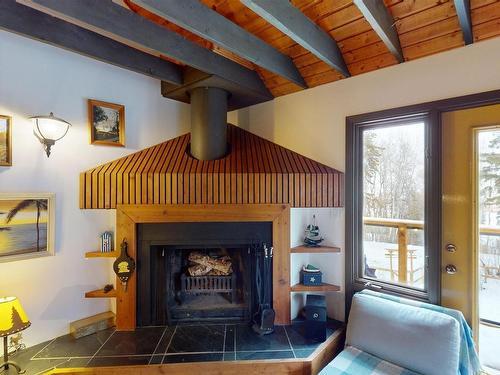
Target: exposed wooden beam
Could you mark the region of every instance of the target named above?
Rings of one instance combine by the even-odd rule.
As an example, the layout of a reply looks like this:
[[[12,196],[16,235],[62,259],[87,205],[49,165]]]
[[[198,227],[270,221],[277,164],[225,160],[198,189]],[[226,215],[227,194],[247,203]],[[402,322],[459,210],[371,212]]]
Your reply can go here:
[[[471,17],[470,0],[454,0],[455,7],[456,9],[463,35],[464,41],[466,45],[473,43],[473,37]]]
[[[347,77],[351,76],[338,46],[334,39],[306,16],[297,8],[292,5],[289,0],[239,0],[249,8],[300,45],[326,63]]]
[[[122,44],[98,34],[53,17],[26,6],[19,4],[14,0],[0,0],[0,29],[15,33],[102,61],[113,65],[178,85],[182,83],[182,72],[180,67],[172,63]]]
[[[358,8],[375,31],[385,44],[389,50],[396,58],[400,62],[404,62],[404,58],[394,20],[389,10],[385,5],[383,0],[353,0],[354,3]]]
[[[133,0],[133,3],[199,36],[212,42],[261,67],[303,87],[307,86],[291,58],[284,54],[215,11],[204,5],[198,0]]]
[[[41,11],[70,22],[118,41],[145,51],[166,56],[208,73],[213,74],[263,96],[272,97],[257,73],[194,43],[184,38],[178,34],[152,22],[137,14],[109,0],[19,0],[17,1]]]

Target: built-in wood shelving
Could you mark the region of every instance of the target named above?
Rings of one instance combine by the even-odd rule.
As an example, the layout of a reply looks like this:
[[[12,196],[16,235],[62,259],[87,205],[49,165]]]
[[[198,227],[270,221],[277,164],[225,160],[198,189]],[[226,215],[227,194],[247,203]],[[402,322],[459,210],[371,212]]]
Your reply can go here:
[[[85,255],[86,258],[114,258],[118,256],[119,255],[115,252],[106,252],[96,251],[92,251],[90,252],[86,252]]]
[[[108,292],[106,294],[103,289],[100,289],[91,291],[85,293],[85,298],[116,298],[116,291],[117,290],[113,289]],[[115,252],[107,252],[95,251],[85,252],[85,258],[115,258],[119,255]]]
[[[322,285],[316,286],[308,286],[301,284],[296,284],[290,288],[291,292],[336,292],[340,291],[340,287],[336,285],[324,283]]]
[[[301,245],[303,246],[298,246],[291,249],[291,253],[338,253],[341,251],[339,247],[331,246],[330,246],[309,247]]]
[[[105,293],[103,289],[100,289],[91,291],[85,293],[85,298],[115,298],[116,296],[116,290],[114,289],[110,290],[109,292]]]

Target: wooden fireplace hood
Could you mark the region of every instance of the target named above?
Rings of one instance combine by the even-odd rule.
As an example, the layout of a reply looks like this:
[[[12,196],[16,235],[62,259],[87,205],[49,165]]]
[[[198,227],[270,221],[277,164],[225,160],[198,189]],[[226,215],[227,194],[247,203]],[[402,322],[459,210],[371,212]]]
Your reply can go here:
[[[229,147],[229,153],[222,159],[207,161],[197,160],[189,155],[190,134],[188,133],[81,173],[80,178],[80,209],[113,209],[119,204],[288,204],[292,207],[342,207],[344,200],[344,173],[312,160],[264,139],[233,125],[228,125],[227,131]]]

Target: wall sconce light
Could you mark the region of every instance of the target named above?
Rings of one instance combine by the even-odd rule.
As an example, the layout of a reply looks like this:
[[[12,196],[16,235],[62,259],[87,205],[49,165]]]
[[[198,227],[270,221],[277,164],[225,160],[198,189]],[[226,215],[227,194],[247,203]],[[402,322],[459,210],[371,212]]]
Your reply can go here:
[[[54,116],[52,112],[48,115],[39,115],[30,117],[33,121],[33,132],[34,134],[42,144],[47,155],[48,158],[51,152],[51,148],[55,143],[57,141],[63,138],[67,133],[71,124],[68,122],[60,118]]]

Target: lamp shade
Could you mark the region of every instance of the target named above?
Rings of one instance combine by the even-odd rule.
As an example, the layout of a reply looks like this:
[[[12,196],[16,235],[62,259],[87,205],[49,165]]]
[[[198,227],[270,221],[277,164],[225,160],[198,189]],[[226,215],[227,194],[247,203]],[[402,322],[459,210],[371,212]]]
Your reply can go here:
[[[26,314],[19,301],[16,297],[0,297],[0,337],[7,336],[23,330],[29,327],[31,324]]]
[[[56,141],[64,137],[68,131],[68,130],[71,125],[70,123],[60,118],[54,116],[52,112],[48,115],[42,115],[32,116],[33,123],[35,135],[40,138],[47,140]]]

